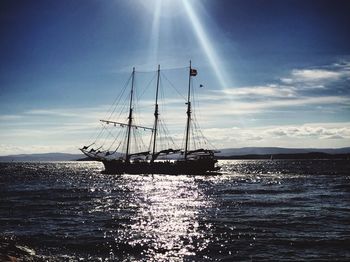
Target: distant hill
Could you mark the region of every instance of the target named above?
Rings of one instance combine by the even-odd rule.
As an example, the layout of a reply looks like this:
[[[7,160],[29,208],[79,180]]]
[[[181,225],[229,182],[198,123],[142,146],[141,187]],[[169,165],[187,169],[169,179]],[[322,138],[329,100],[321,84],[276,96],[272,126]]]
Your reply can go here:
[[[350,147],[338,148],[292,148],[270,147],[244,147],[242,148],[230,148],[222,149],[215,155],[220,159],[280,159],[350,159]]]
[[[290,148],[268,147],[246,147],[242,148],[229,148],[218,150],[221,152],[216,154],[217,158],[251,159],[263,159],[268,158],[272,155],[277,158],[305,158],[303,157],[309,158],[315,156],[322,157],[326,157],[328,153],[328,155],[346,155],[350,154],[350,147],[332,149],[332,148],[321,149],[313,148]],[[33,162],[40,161],[77,161],[75,160],[85,161],[89,159],[82,154],[53,153],[42,153],[40,154],[24,154],[4,156],[0,156],[0,162],[25,162],[29,161]]]
[[[300,154],[317,153],[334,154],[350,154],[350,147],[340,148],[326,148],[322,149],[312,148],[291,148],[269,147],[245,147],[243,148],[229,148],[218,150],[221,152],[215,154],[219,157],[239,156],[248,155],[276,155],[287,154],[291,155]]]
[[[40,154],[24,154],[14,155],[4,156],[0,156],[0,162],[24,162],[31,161],[29,162],[44,161],[72,161],[84,158],[84,154],[78,154],[58,153],[42,153]]]

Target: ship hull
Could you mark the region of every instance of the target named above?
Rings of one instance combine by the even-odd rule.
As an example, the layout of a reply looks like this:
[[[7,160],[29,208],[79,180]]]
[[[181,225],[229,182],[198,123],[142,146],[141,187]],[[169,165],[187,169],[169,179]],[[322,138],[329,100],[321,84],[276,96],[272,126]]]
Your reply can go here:
[[[178,175],[185,174],[200,175],[205,174],[216,173],[221,168],[216,166],[217,160],[213,159],[200,159],[198,160],[176,161],[172,162],[168,161],[159,161],[151,163],[149,162],[136,162],[128,163],[116,160],[103,160],[102,162],[105,167],[104,173],[113,174],[163,174]]]

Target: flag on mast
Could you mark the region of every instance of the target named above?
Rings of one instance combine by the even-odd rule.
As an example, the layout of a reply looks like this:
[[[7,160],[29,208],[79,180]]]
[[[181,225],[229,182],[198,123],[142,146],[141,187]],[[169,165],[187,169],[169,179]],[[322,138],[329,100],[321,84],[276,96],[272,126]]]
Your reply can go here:
[[[196,76],[197,74],[197,70],[196,69],[192,69],[191,67],[190,72],[190,76]]]

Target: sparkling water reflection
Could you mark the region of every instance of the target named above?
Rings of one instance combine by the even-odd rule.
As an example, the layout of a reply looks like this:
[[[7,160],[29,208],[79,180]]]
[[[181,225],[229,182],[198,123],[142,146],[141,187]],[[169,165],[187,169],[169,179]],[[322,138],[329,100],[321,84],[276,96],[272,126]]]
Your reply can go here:
[[[214,176],[111,175],[101,174],[102,165],[98,163],[74,162],[50,163],[0,163],[0,255],[12,255],[24,260],[43,261],[68,261],[85,260],[108,261],[157,261],[278,260],[289,258],[296,260],[309,259],[334,259],[345,260],[350,258],[348,247],[350,243],[350,186],[350,161],[325,160],[321,161],[221,161],[224,175]]]
[[[189,255],[195,255],[195,251],[199,248],[206,248],[206,243],[202,240],[204,239],[203,232],[199,231],[198,218],[201,209],[210,207],[210,203],[205,197],[194,181],[196,179],[189,177],[181,177],[169,176],[165,177],[159,176],[151,176],[146,178],[136,179],[131,183],[135,184],[135,203],[139,210],[131,227],[133,238],[129,243],[133,245],[137,244],[144,245],[148,247],[147,255],[158,261],[165,256],[169,258],[182,258]]]

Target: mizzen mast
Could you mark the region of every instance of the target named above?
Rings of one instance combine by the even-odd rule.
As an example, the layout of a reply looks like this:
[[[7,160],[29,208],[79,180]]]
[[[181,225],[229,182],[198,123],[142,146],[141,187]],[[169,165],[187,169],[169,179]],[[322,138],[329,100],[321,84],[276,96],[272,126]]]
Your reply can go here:
[[[190,128],[191,114],[191,105],[190,96],[191,82],[192,70],[191,66],[191,62],[190,60],[189,75],[188,91],[187,106],[187,120],[186,129],[185,146],[185,150],[184,155],[185,161],[187,158],[189,141],[190,138],[189,135]]]

